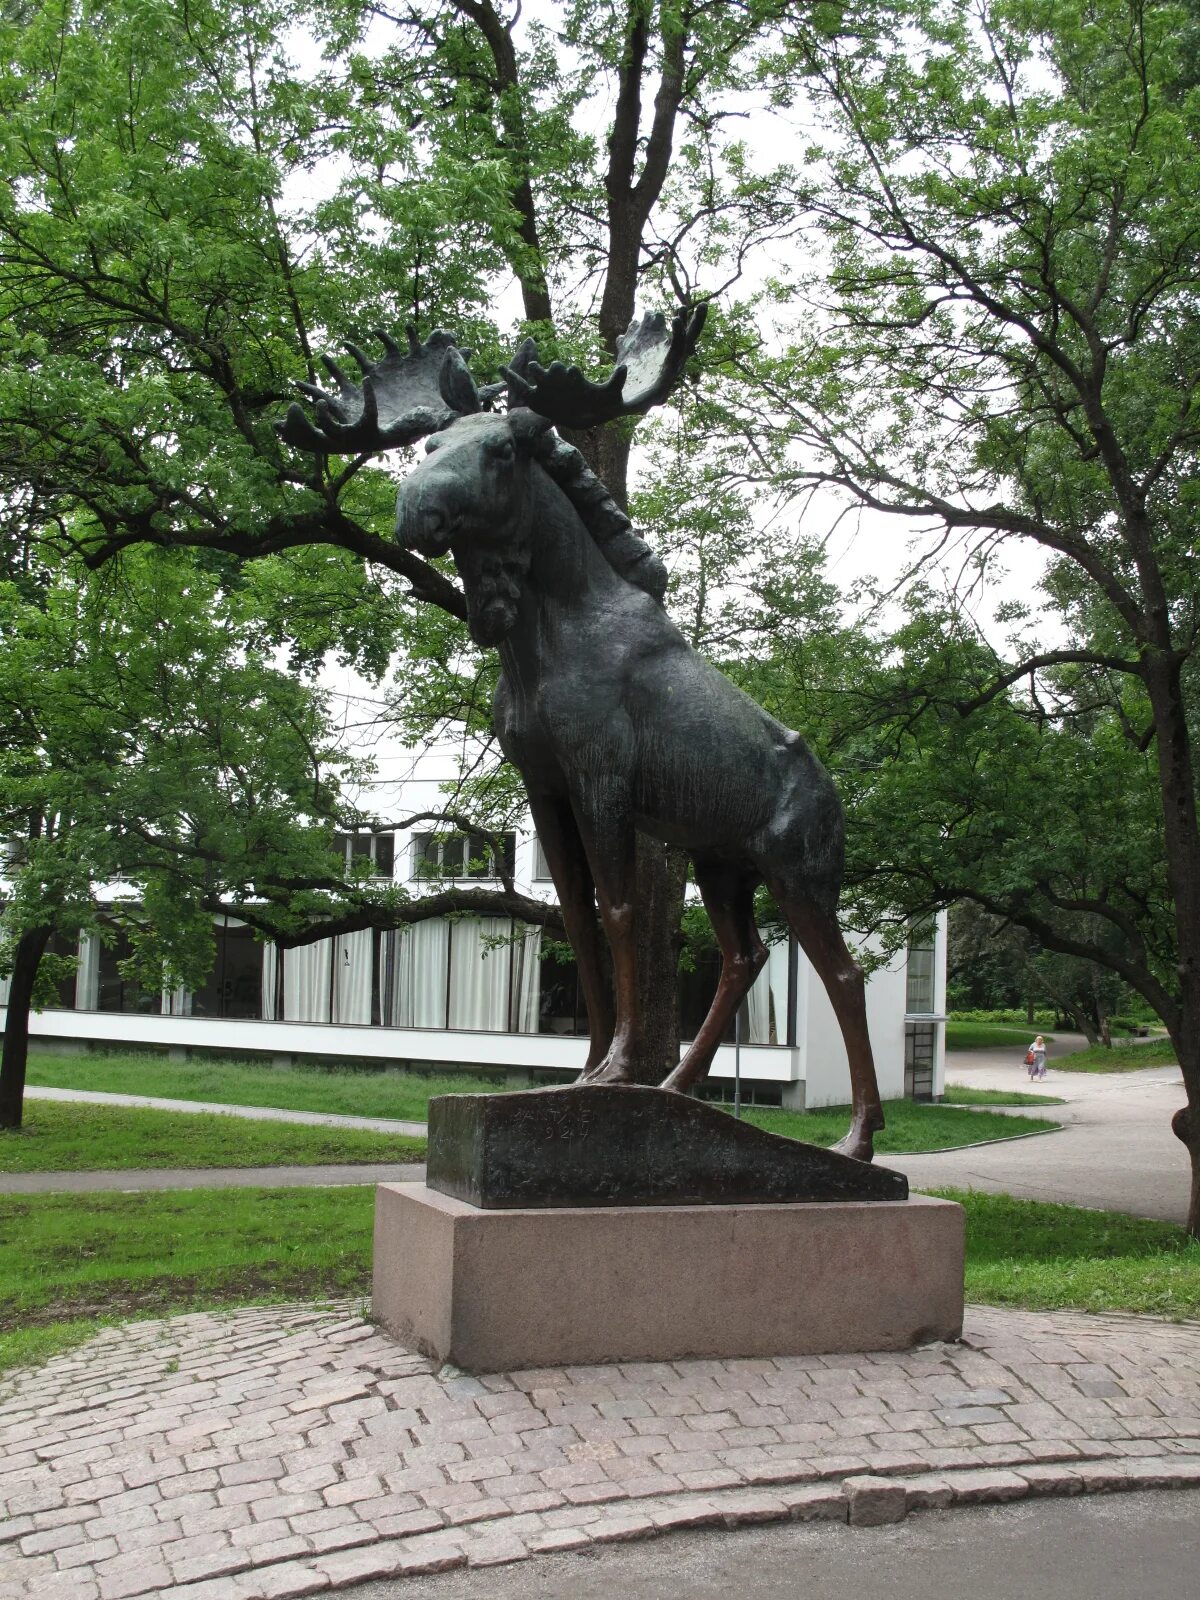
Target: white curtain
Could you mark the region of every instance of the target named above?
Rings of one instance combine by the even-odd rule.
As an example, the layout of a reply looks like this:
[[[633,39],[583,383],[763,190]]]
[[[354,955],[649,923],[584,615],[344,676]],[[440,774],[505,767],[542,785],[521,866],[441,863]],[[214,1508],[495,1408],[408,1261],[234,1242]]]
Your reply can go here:
[[[752,1044],[770,1044],[770,966],[765,966],[758,976],[747,997],[748,1021],[747,1035],[744,1042]]]
[[[309,1022],[329,1022],[330,1015],[332,941],[326,939],[284,951],[284,1019],[288,1021]]]
[[[10,979],[7,977],[0,977],[0,1006],[6,1006],[8,999],[10,987]]]
[[[192,993],[181,985],[171,990],[163,989],[162,994],[162,1014],[172,1016],[190,1016],[192,1012]]]
[[[81,935],[76,980],[76,1009],[90,1011],[98,1009],[100,941],[96,933],[87,932]]]
[[[460,921],[453,925],[449,1027],[453,1029],[502,1032],[508,1029],[511,947],[508,941],[512,928],[508,919],[485,918]],[[505,943],[494,945],[495,939],[503,939]]]
[[[280,953],[275,942],[266,942],[262,947],[261,1012],[262,1020],[276,1020],[276,999]]]
[[[369,1025],[371,1020],[373,935],[368,928],[340,937],[334,941],[334,1012],[332,1020],[341,1023]]]
[[[540,950],[542,932],[539,927],[524,925],[521,933],[512,946],[511,959],[513,966],[509,1031],[535,1035],[539,1030],[540,982],[541,971]]]
[[[445,920],[431,919],[410,925],[400,933],[395,951],[395,971],[391,1025],[402,1027],[446,1028],[447,1024],[446,1003],[447,972],[450,926]]]

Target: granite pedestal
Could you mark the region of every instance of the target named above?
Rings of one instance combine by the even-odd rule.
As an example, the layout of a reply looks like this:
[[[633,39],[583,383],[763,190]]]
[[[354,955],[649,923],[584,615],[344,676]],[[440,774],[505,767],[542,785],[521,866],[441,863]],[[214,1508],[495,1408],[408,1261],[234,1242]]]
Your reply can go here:
[[[899,1201],[513,1209],[484,1209],[418,1184],[380,1185],[376,1205],[373,1313],[404,1343],[471,1372],[618,1361],[767,1356],[906,1348],[928,1340],[957,1338],[963,1322],[964,1213],[956,1204],[922,1197]]]

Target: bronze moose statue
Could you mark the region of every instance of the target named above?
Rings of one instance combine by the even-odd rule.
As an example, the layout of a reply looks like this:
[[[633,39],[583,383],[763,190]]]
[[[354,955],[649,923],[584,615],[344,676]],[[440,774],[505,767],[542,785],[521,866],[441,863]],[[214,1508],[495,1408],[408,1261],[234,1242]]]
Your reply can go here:
[[[709,1013],[681,1061],[666,1064],[663,1088],[688,1092],[708,1071],[721,1038],[767,958],[752,911],[755,889],[764,881],[827,990],[846,1045],[853,1093],[852,1127],[839,1150],[868,1161],[883,1119],[867,1025],[863,976],[845,946],[835,915],[843,871],[844,821],[834,785],[801,736],[777,722],[692,649],[662,607],[667,573],[577,451],[554,428],[585,429],[647,410],[671,393],[702,330],[705,307],[688,316],[646,316],[618,342],[616,370],[599,384],[558,362],[544,369],[527,339],[498,383],[477,389],[462,351],[440,330],[423,343],[410,327],[407,350],[380,333],[386,354],[377,362],[350,346],[363,374],[358,384],[327,359],[337,393],[304,384],[316,418],[294,403],[279,430],[286,443],[322,453],[360,454],[427,440],[426,457],[399,486],[395,536],[428,558],[451,554],[463,583],[472,638],[499,651],[502,670],[493,705],[500,746],[524,779],[530,810],[554,881],[589,1013],[590,1051],[580,1083],[627,1084],[641,1035],[635,928],[635,829],[686,850],[721,949],[721,977]],[[613,960],[611,984],[602,955],[596,907]],[[490,409],[506,392],[507,410]]]

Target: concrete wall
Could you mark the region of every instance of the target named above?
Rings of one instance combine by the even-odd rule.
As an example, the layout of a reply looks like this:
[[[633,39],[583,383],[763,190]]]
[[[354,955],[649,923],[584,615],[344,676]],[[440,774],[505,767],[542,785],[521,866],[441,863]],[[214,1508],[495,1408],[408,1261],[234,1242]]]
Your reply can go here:
[[[579,1071],[587,1054],[587,1040],[546,1035],[406,1029],[59,1010],[47,1010],[31,1017],[31,1040],[46,1049],[58,1044],[116,1050],[130,1045],[177,1052],[215,1050],[245,1057],[257,1055],[269,1058],[320,1057],[453,1070]],[[785,1083],[798,1075],[800,1052],[773,1046],[742,1046],[741,1076],[761,1081]],[[713,1073],[732,1079],[735,1068],[733,1046],[720,1049]],[[0,1031],[5,1013],[0,1008]]]

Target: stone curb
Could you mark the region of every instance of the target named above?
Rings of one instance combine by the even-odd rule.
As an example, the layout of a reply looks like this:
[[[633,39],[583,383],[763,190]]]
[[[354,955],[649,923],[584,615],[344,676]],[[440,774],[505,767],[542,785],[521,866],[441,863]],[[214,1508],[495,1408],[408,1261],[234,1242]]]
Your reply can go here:
[[[772,1485],[770,1490],[742,1488],[628,1500],[617,1505],[570,1506],[548,1513],[513,1516],[296,1559],[157,1590],[166,1600],[293,1600],[377,1580],[512,1563],[535,1555],[578,1550],[608,1543],[647,1539],[669,1532],[703,1528],[730,1530],[767,1523],[829,1520],[864,1527],[897,1523],[913,1511],[1122,1490],[1200,1488],[1200,1457],[1173,1461],[1158,1457],[1099,1458],[1065,1464],[1029,1464],[1009,1469],[975,1469],[890,1476],[881,1473],[848,1476],[839,1482],[806,1481]]]
[[[1059,1124],[1051,1128],[1036,1130],[1024,1133],[977,1141],[967,1144],[948,1146],[930,1150],[920,1150],[886,1153],[877,1157],[881,1164],[885,1164],[894,1159],[904,1160],[910,1157],[949,1155],[959,1151],[986,1148],[996,1145],[1047,1136],[1066,1130],[1066,1124]],[[954,1109],[973,1109],[965,1106]]]

